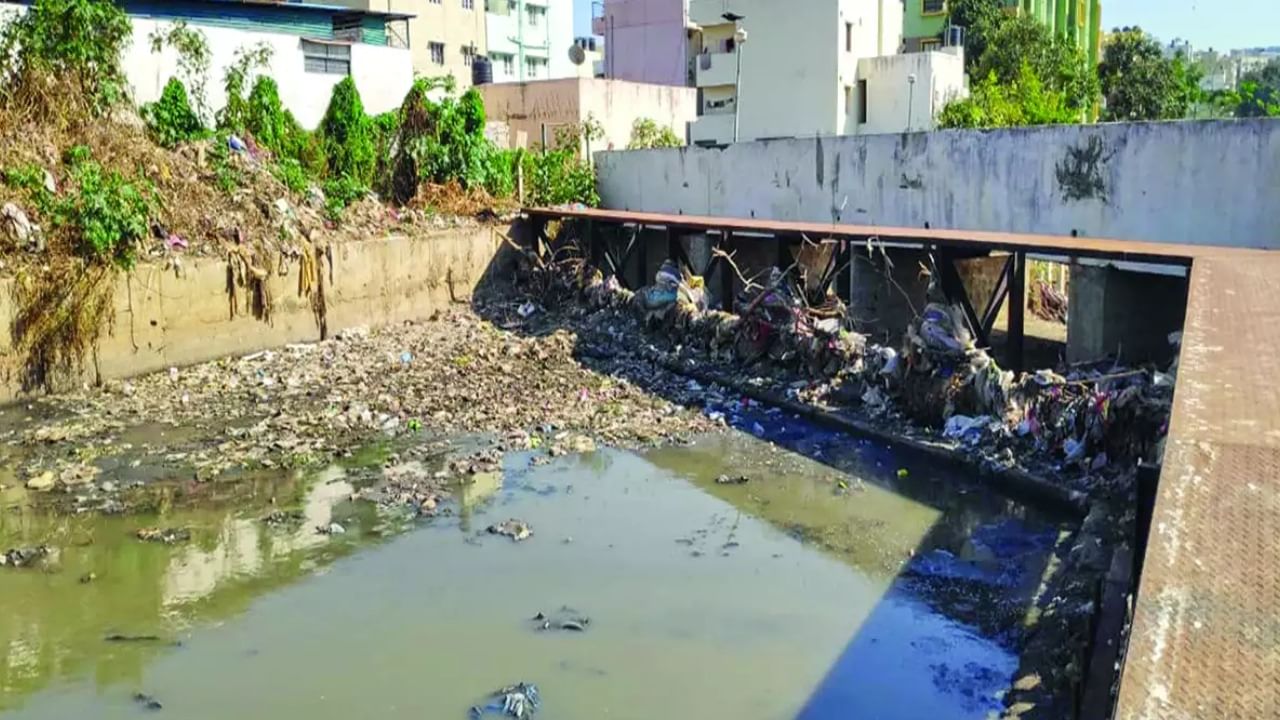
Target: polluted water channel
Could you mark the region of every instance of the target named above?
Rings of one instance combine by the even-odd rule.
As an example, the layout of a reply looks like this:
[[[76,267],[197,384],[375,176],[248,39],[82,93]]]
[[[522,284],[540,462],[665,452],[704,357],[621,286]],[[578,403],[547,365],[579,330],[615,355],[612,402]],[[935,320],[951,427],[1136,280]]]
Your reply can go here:
[[[605,449],[535,464],[531,453],[507,455],[503,471],[459,487],[444,514],[418,521],[352,498],[358,472],[336,467],[303,476],[283,473],[243,479],[244,491],[212,507],[163,507],[164,517],[41,516],[7,511],[0,522],[4,547],[46,542],[57,558],[48,570],[0,568],[0,718],[132,718],[151,713],[187,719],[467,718],[477,713],[568,720],[612,718],[984,718],[998,709],[1018,669],[1022,625],[1065,519],[1044,514],[969,484],[953,470],[901,456],[883,445],[822,430],[776,413],[741,420],[751,430],[699,438],[690,445],[638,452]],[[191,528],[189,541],[172,544],[139,542],[136,528],[160,523]],[[532,533],[520,542],[485,530],[516,518]],[[261,520],[279,506],[300,513],[301,521],[282,527]]]

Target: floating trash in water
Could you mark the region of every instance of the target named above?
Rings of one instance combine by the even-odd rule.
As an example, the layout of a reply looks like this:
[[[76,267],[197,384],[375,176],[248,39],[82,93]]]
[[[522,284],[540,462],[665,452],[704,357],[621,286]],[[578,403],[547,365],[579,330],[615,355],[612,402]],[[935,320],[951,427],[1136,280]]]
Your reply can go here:
[[[142,528],[136,531],[136,537],[140,540],[148,542],[156,542],[166,544],[175,544],[181,542],[185,542],[191,540],[191,531],[185,528]]]
[[[155,697],[141,692],[138,692],[133,695],[133,700],[145,709],[155,711],[161,710],[163,706]]]
[[[584,632],[590,624],[590,618],[567,606],[562,606],[560,610],[550,615],[539,611],[532,619],[538,631],[551,631],[558,630],[574,632]]]
[[[486,529],[489,534],[505,536],[516,542],[523,541],[532,535],[532,528],[525,522],[515,519],[510,519],[502,523],[491,525]]]
[[[726,475],[721,475],[716,478],[715,483],[722,485],[734,485],[745,484],[749,482],[749,478],[744,475],[738,475],[734,476]]]
[[[533,717],[540,705],[540,699],[538,691],[535,685],[528,683],[521,682],[496,691],[490,694],[490,701],[482,706],[475,706],[471,708],[470,715],[474,720],[488,714],[494,714],[523,720]]]
[[[50,554],[50,547],[43,545],[38,546],[10,549],[0,556],[0,566],[9,566],[17,568],[24,568],[44,559]]]

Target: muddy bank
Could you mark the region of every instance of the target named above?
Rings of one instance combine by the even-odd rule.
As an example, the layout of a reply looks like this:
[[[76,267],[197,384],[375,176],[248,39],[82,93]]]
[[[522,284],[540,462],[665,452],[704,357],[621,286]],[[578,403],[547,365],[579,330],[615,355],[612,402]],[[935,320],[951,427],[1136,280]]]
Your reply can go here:
[[[0,410],[0,438],[11,477],[0,482],[28,487],[35,502],[73,510],[127,511],[135,502],[128,491],[153,482],[171,482],[196,487],[263,468],[313,466],[341,458],[375,441],[419,434],[486,438],[476,452],[536,449],[549,457],[596,441],[627,446],[668,443],[717,428],[717,422],[627,380],[594,373],[574,360],[575,340],[567,331],[533,336],[511,333],[458,306],[429,320],[375,331],[351,330],[319,343],[293,345],[120,381]],[[483,461],[459,464],[459,473],[483,468]],[[670,377],[671,387],[683,387],[685,380]]]

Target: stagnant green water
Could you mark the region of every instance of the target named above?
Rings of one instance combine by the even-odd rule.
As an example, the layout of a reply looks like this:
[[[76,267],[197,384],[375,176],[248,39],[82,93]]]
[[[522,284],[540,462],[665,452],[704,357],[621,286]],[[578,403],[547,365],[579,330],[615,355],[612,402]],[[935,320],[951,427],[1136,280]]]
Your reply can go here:
[[[564,720],[611,718],[981,718],[996,708],[1016,669],[1020,624],[1060,526],[1057,521],[963,484],[943,470],[905,462],[881,447],[779,420],[767,428],[775,443],[736,434],[645,454],[603,451],[531,468],[525,455],[509,458],[507,473],[458,490],[454,515],[410,523],[349,498],[353,486],[338,467],[309,477],[270,476],[244,480],[236,493],[191,509],[159,503],[163,518],[48,518],[10,509],[0,515],[0,549],[43,541],[60,549],[55,572],[0,568],[0,717],[9,718],[132,718],[148,712],[133,696],[141,691],[162,704],[164,716],[204,719],[462,718],[492,690],[521,680],[537,684],[544,704],[537,717]],[[531,617],[566,606],[591,618],[585,632],[540,632]],[[192,527],[192,542],[174,546],[141,543],[133,530],[154,524]],[[482,533],[486,525],[511,517],[529,522],[535,535],[521,544]],[[298,507],[308,519],[295,529],[268,527],[258,519],[279,505]],[[348,531],[330,538],[313,530],[334,520]],[[107,642],[111,634],[158,636],[152,641]],[[716,484],[719,474],[748,475],[746,485]],[[21,506],[21,491],[12,491],[3,506]]]

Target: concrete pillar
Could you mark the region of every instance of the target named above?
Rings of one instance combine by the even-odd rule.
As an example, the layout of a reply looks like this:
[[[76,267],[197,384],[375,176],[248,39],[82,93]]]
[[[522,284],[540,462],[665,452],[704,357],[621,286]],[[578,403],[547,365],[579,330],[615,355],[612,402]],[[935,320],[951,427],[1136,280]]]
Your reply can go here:
[[[1076,262],[1072,264],[1068,311],[1067,361],[1072,363],[1090,361],[1115,356],[1123,363],[1130,364],[1153,361],[1164,365],[1174,356],[1167,340],[1168,334],[1182,329],[1185,318],[1187,294],[1187,278],[1122,271],[1110,266],[1087,265]]]
[[[850,314],[855,329],[870,336],[873,341],[898,345],[908,325],[927,303],[928,278],[920,273],[920,263],[926,261],[923,251],[891,249],[887,251],[893,267],[887,272],[883,257],[877,252],[869,258],[864,247],[855,247],[852,266]]]

